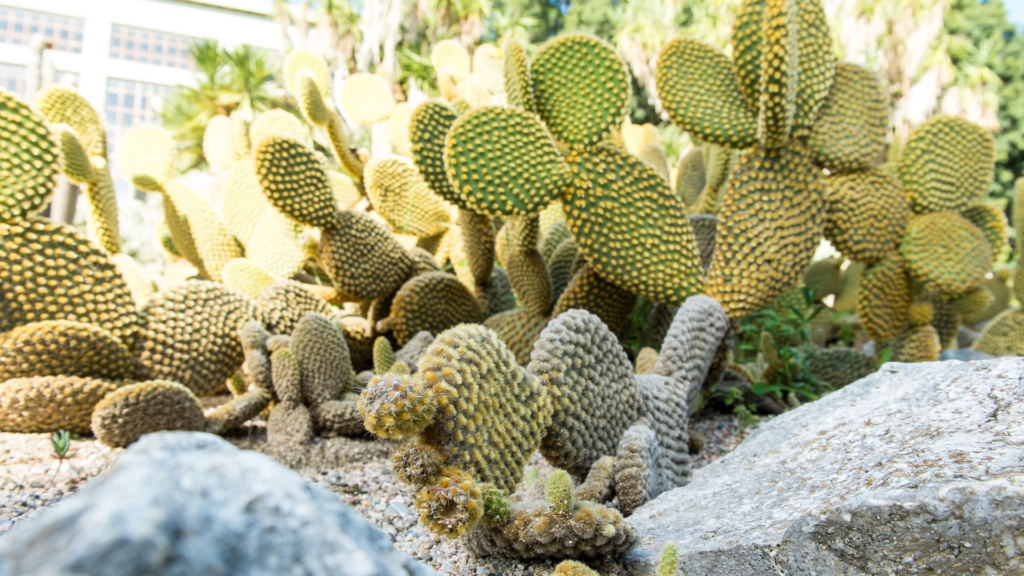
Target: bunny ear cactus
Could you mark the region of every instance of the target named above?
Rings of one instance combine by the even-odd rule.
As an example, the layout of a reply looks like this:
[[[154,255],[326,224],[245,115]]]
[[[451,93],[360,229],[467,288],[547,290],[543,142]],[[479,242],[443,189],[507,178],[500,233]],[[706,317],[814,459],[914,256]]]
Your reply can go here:
[[[523,48],[516,40],[509,38],[505,43],[502,53],[502,62],[504,82],[504,87],[508,105],[533,113],[538,112],[534,92],[529,60]]]
[[[880,83],[873,72],[856,64],[842,62],[836,64],[834,84],[820,110],[808,143],[817,164],[835,173],[851,172],[866,169],[879,162],[885,151],[889,116],[887,102]]]
[[[995,158],[994,138],[991,133],[974,123],[958,117],[937,117],[914,129],[907,141],[899,165],[899,176],[907,192],[912,210],[917,214],[944,211],[961,211],[974,204],[988,191],[993,178],[993,169]]]
[[[0,162],[5,167],[0,172],[0,222],[29,217],[43,208],[48,201],[57,182],[58,149],[50,134],[44,119],[27,105],[8,92],[0,91],[0,110],[4,111],[0,119],[0,137],[9,144],[0,152]]]

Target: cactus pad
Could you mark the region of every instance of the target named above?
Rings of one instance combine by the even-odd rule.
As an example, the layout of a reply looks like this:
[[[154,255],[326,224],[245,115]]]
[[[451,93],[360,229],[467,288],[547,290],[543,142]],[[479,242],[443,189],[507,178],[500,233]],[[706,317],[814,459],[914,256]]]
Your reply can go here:
[[[960,295],[979,284],[992,267],[993,257],[991,247],[983,232],[957,213],[930,213],[915,217],[909,222],[906,233],[900,245],[900,251],[913,277],[924,285],[925,290],[936,290],[949,295]]]
[[[137,124],[128,129],[121,137],[119,144],[119,165],[122,175],[138,189],[151,192],[160,192],[172,176],[175,151],[174,141],[170,134],[160,126]]]
[[[912,288],[910,275],[903,258],[895,251],[863,272],[858,292],[858,312],[866,332],[877,341],[886,342],[896,338],[909,323],[909,309],[912,297]]]
[[[872,356],[861,351],[847,348],[829,348],[820,350],[811,356],[807,364],[807,372],[814,377],[827,384],[834,389],[842,388],[876,371],[876,361]]]
[[[147,433],[170,430],[200,431],[205,426],[201,403],[192,391],[178,383],[166,381],[146,381],[122,387],[107,396],[95,406],[91,420],[91,427],[98,440],[110,446],[123,447],[134,442]]]
[[[394,232],[423,238],[443,233],[448,229],[450,218],[447,205],[440,197],[433,193],[425,180],[412,162],[399,156],[393,155],[373,158],[366,165],[364,171],[364,183],[369,201]]]
[[[877,261],[896,248],[905,230],[910,213],[905,194],[898,180],[882,169],[870,167],[862,171],[845,174],[832,174],[824,179],[827,219],[823,234],[843,256],[854,261],[869,263]]]
[[[815,162],[835,173],[864,169],[876,163],[882,156],[885,150],[888,125],[888,103],[882,88],[874,73],[868,69],[856,64],[842,62],[836,64],[834,83],[814,125],[808,145],[815,157]]]
[[[265,194],[270,203],[288,217],[302,224],[324,228],[333,226],[338,212],[331,187],[323,167],[312,151],[299,141],[283,136],[268,136],[259,143],[255,151],[256,171]]]
[[[406,278],[413,265],[412,258],[383,225],[363,214],[344,210],[339,216],[334,226],[323,231],[318,251],[319,261],[341,292],[353,298],[363,300],[375,299],[393,293]]]
[[[960,211],[977,202],[988,190],[993,179],[993,167],[995,159],[995,149],[994,138],[990,132],[964,118],[943,116],[929,120],[912,131],[905,145],[899,167],[899,176],[907,192],[912,210],[916,213],[943,211]]]
[[[509,105],[533,113],[537,113],[536,101],[534,96],[533,85],[528,59],[521,45],[511,37],[505,43],[502,56],[502,62],[505,94]]]
[[[534,344],[546,324],[546,319],[538,316],[521,307],[499,313],[489,317],[482,323],[485,327],[493,330],[512,352],[521,366],[527,366],[530,361]]]
[[[0,335],[0,382],[14,378],[61,375],[104,378],[111,380],[121,380],[131,376],[133,359],[128,347],[106,330],[89,324],[63,320],[51,320],[22,325]]]
[[[403,345],[419,332],[424,330],[437,334],[461,323],[475,323],[483,321],[483,310],[475,297],[454,275],[443,272],[431,272],[411,279],[404,284],[395,296],[392,306],[391,318],[394,335],[398,343]]]
[[[433,191],[450,203],[460,203],[460,196],[449,182],[443,158],[445,138],[458,116],[452,108],[442,102],[427,102],[417,107],[410,120],[409,133],[413,158],[418,169]]]
[[[87,434],[90,429],[90,419],[94,406],[121,384],[101,379],[59,375],[12,379],[0,383],[0,431],[22,433],[51,433],[57,430],[66,430],[72,433]]]
[[[0,137],[6,144],[0,154],[0,222],[30,216],[44,207],[56,186],[59,153],[58,148],[51,136],[43,117],[9,92],[0,91]]]
[[[357,122],[364,125],[370,125],[387,120],[391,115],[396,105],[391,89],[383,79],[375,74],[365,73],[356,73],[345,78],[341,93],[341,102],[346,112]]]

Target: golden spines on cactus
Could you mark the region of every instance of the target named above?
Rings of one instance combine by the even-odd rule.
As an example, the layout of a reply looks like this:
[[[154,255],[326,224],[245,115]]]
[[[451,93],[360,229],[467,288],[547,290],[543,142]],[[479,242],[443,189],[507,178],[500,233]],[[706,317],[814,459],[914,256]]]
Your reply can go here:
[[[329,317],[334,311],[326,300],[309,290],[306,285],[296,281],[284,279],[276,281],[265,289],[255,298],[261,309],[261,316],[268,330],[275,334],[291,334],[302,319],[308,314],[314,313]]]
[[[12,94],[5,91],[0,91],[0,137],[6,144],[0,152],[0,222],[27,217],[41,210],[49,199],[57,182],[58,158],[58,148],[51,136],[44,118]]]
[[[412,436],[424,430],[434,422],[436,407],[434,403],[434,390],[421,379],[410,375],[386,374],[375,377],[360,395],[359,410],[363,417],[366,429],[374,435],[388,439],[400,439]],[[422,483],[433,482],[433,477],[421,478],[422,474],[414,473],[406,475],[416,479],[422,479]],[[413,459],[406,462],[396,462],[400,468],[403,463],[414,463]],[[423,449],[437,452],[437,448],[428,447]]]
[[[302,224],[323,228],[333,226],[338,214],[338,209],[333,197],[333,193],[323,167],[312,151],[299,141],[283,136],[268,136],[258,143],[255,152],[255,167],[263,190],[270,203],[288,217]]]
[[[204,426],[204,418],[201,403],[191,390],[175,382],[157,380],[137,383],[122,387],[108,395],[96,405],[91,418],[91,427],[98,440],[109,446],[124,447],[138,440],[142,435],[153,432],[171,430],[200,431]]]
[[[761,33],[762,37],[762,55],[759,67],[756,107],[757,113],[759,142],[766,148],[773,149],[784,145],[789,138],[793,127],[797,110],[797,92],[799,88],[799,65],[804,59],[799,57],[799,45],[793,41],[797,31],[797,0],[763,0]]]
[[[158,293],[142,309],[146,324],[139,337],[136,373],[138,379],[161,379],[182,383],[200,397],[209,394],[221,386],[227,378],[237,370],[243,359],[242,348],[237,335],[237,329],[244,321],[260,318],[259,306],[254,301],[235,291],[217,283],[202,281],[188,281],[173,289]]]
[[[137,124],[128,129],[121,137],[119,145],[119,167],[122,175],[138,189],[151,192],[160,192],[172,176],[175,148],[174,140],[167,131],[161,127],[153,125]]]
[[[48,320],[70,320],[94,325],[108,331],[127,345],[131,346],[141,323],[127,285],[105,251],[89,242],[70,227],[39,218],[0,223],[0,307],[0,333],[21,325]]]
[[[1008,309],[997,316],[986,325],[981,335],[972,347],[974,350],[994,356],[1024,356],[1024,313],[1019,309]]]
[[[533,113],[537,112],[536,102],[533,89],[533,83],[528,59],[522,46],[510,36],[506,41],[502,53],[502,62],[505,94],[509,105]]]
[[[148,276],[143,272],[141,266],[129,255],[122,253],[112,254],[110,258],[119,273],[125,281],[133,300],[137,306],[141,306],[149,297],[157,291],[156,283]]]
[[[567,310],[580,309],[588,311],[596,315],[608,326],[615,330],[621,328],[636,304],[637,296],[606,280],[587,264],[580,267],[573,276],[552,309],[551,316],[556,317]]]
[[[835,389],[839,389],[876,371],[877,367],[876,360],[870,355],[855,349],[843,348],[827,348],[816,352],[808,359],[807,372],[814,377]]]
[[[825,209],[818,169],[814,167],[806,148],[792,145],[775,151],[756,148],[744,155],[728,186],[718,218],[715,253],[707,277],[707,294],[719,300],[732,319],[736,320],[768,304],[800,278],[813,256],[825,223]]]
[[[222,280],[225,284],[251,298],[255,298],[278,279],[254,261],[244,258],[237,258],[227,262],[222,271]]]
[[[912,298],[912,282],[905,262],[898,252],[893,252],[863,272],[857,298],[858,305],[857,309],[862,323],[869,336],[880,342],[887,342],[897,337],[909,323],[909,310]]]
[[[910,213],[905,194],[898,180],[882,169],[870,167],[861,171],[844,174],[832,174],[824,179],[827,219],[823,234],[843,256],[854,261],[869,263],[877,261],[897,247],[906,228]]]
[[[688,223],[682,203],[672,193],[666,181],[647,165],[622,150],[606,146],[600,146],[584,151],[574,151],[567,157],[575,176],[562,193],[567,222],[580,251],[586,255],[589,265],[606,279],[635,294],[659,302],[678,304],[704,287],[694,233]]]
[[[891,361],[911,363],[918,362],[933,362],[939,360],[942,348],[939,335],[935,328],[929,324],[921,326],[913,326],[893,340],[890,344],[892,352]]]
[[[460,209],[458,220],[463,250],[476,287],[488,285],[492,273],[495,256],[495,234],[490,217]]]
[[[557,393],[552,398],[554,409],[552,424],[541,445],[541,451],[548,461],[580,478],[584,477],[592,464],[602,456],[614,454],[616,445],[626,429],[645,413],[633,374],[633,367],[617,339],[598,316],[583,310],[569,310],[550,321],[535,343],[529,370],[547,389]]]
[[[100,115],[72,85],[52,84],[40,90],[35,96],[33,105],[51,125],[66,124],[72,127],[79,137],[85,149],[90,156],[107,157],[106,130]]]
[[[538,251],[532,248],[527,249],[511,248],[505,258],[505,268],[514,293],[524,308],[533,314],[542,317],[547,316],[553,304],[551,279],[543,259]]]
[[[445,139],[444,162],[449,180],[458,195],[455,204],[475,212],[492,215],[532,214],[537,212],[557,197],[570,178],[569,169],[559,153],[552,136],[536,116],[514,108],[486,107],[472,111],[455,121]],[[516,146],[510,147],[509,142],[517,142]]]
[[[444,272],[433,272],[415,277],[404,283],[395,295],[389,320],[397,342],[402,346],[417,333],[424,330],[437,334],[461,323],[474,323],[483,321],[483,311],[477,299],[454,275]]]
[[[916,213],[944,211],[960,211],[977,202],[988,190],[993,179],[993,169],[995,158],[994,138],[991,133],[971,121],[959,117],[941,116],[921,124],[912,131],[904,147],[899,165],[899,176],[907,192],[912,210]]]
[[[992,249],[994,259],[998,259],[1003,252],[1008,249],[1009,235],[1009,225],[1005,212],[992,204],[976,204],[961,212],[962,216],[977,227],[986,237]]]
[[[853,63],[841,62],[836,64],[835,80],[814,124],[808,144],[815,157],[815,162],[835,173],[864,169],[879,162],[885,150],[888,125],[888,102],[879,81],[871,70]]]
[[[552,572],[552,576],[599,576],[599,573],[589,568],[587,565],[577,561],[567,560],[559,563]]]
[[[529,364],[534,344],[546,324],[546,318],[538,316],[523,308],[516,308],[489,316],[482,324],[487,328],[493,330],[512,352],[515,356],[518,363],[523,366]]]
[[[454,189],[448,179],[443,158],[445,138],[458,116],[452,108],[442,102],[426,102],[417,107],[410,120],[409,135],[414,162],[422,175],[434,192],[449,202],[457,204],[460,200],[459,193]]]
[[[547,263],[548,272],[551,280],[551,289],[553,302],[557,302],[567,287],[572,278],[573,269],[578,253],[575,240],[570,237],[564,240],[553,252]]]
[[[745,148],[755,144],[757,133],[757,122],[745,98],[728,57],[714,48],[693,39],[679,38],[668,43],[659,55],[655,78],[661,100],[672,121],[685,130],[710,143],[737,148]]]
[[[980,283],[991,269],[993,261],[991,246],[982,231],[958,214],[950,212],[937,212],[917,216],[910,220],[905,234],[900,245],[900,251],[913,277],[923,285],[926,290],[936,290],[951,296],[963,294]]]
[[[99,156],[89,156],[74,130],[66,124],[59,124],[52,127],[53,134],[59,144],[62,170],[69,180],[80,184],[87,200],[87,222],[98,243],[110,253],[120,252],[120,239],[115,190],[105,157]]]
[[[443,472],[435,485],[422,488],[417,492],[415,503],[420,512],[420,521],[433,532],[451,538],[464,535],[478,522],[483,515],[484,508],[480,488],[472,476],[461,470],[450,469]]]
[[[598,144],[613,128],[620,126],[626,114],[630,90],[630,78],[625,64],[611,45],[594,37],[580,34],[566,34],[550,40],[539,49],[529,66],[538,113],[557,140],[576,149]]]
[[[0,382],[0,431],[22,433],[51,433],[56,430],[66,430],[72,433],[87,434],[90,430],[90,419],[94,406],[106,396],[118,388],[120,383],[101,379],[73,376],[57,375],[18,378]]]
[[[366,165],[364,172],[364,183],[370,202],[394,232],[423,238],[440,234],[446,231],[450,223],[450,217],[448,207],[444,201],[432,191],[412,161],[395,155],[372,158]]]
[[[186,249],[183,254],[203,275],[214,281],[221,281],[221,271],[228,261],[242,257],[242,250],[238,243],[205,197],[178,181],[170,181],[163,188],[165,213],[176,213],[177,217],[168,221],[175,246],[181,249],[191,243],[192,249]],[[168,211],[168,204],[173,204],[173,212]]]
[[[384,226],[366,215],[350,211],[342,211],[333,226],[323,231],[318,252],[319,261],[340,291],[347,296],[361,300],[371,300],[393,293],[408,276],[413,264],[412,258]]]
[[[394,351],[389,340],[384,336],[378,336],[373,345],[373,357],[374,373],[377,375],[382,375],[390,371],[394,362]]]
[[[132,354],[124,343],[102,328],[85,323],[63,320],[49,320],[26,324],[0,334],[0,382],[14,378],[62,375],[103,378],[111,380],[122,380],[131,376],[133,368]]]

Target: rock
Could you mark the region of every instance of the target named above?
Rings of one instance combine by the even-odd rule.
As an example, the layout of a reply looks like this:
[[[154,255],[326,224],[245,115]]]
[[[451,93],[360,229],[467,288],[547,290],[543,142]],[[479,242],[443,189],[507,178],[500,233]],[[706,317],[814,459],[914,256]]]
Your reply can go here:
[[[628,520],[638,530],[640,545],[625,560],[628,574],[653,576],[656,557],[670,539],[678,547],[680,575],[726,575],[853,576],[883,574],[1024,574],[1024,359],[1002,358],[966,363],[953,361],[918,364],[885,364],[880,371],[812,403],[786,413],[761,426],[731,454],[695,472],[689,485],[665,493],[638,509]]]
[[[108,473],[90,482],[80,491],[31,520],[16,526],[0,538],[0,576],[58,574],[121,576],[145,574],[176,575],[207,574],[230,575],[343,575],[347,576],[426,575],[435,573],[393,548],[389,539],[332,494],[304,481],[299,475],[260,454],[239,450],[217,436],[203,433],[168,432],[146,435],[126,451]]]

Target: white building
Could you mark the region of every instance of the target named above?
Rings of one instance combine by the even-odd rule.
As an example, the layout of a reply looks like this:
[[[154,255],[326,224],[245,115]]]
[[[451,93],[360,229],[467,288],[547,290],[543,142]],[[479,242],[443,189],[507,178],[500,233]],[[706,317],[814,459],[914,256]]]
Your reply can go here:
[[[131,125],[139,123],[159,123],[159,104],[177,85],[194,85],[193,64],[187,48],[198,39],[215,39],[227,48],[245,44],[280,52],[284,52],[284,40],[279,27],[269,18],[273,0],[0,0],[0,87],[26,98],[27,65],[30,60],[29,40],[37,32],[53,45],[44,58],[55,67],[58,81],[73,83],[106,120],[112,161],[116,161],[116,149],[120,134]],[[119,191],[126,192],[126,183],[118,182]]]

